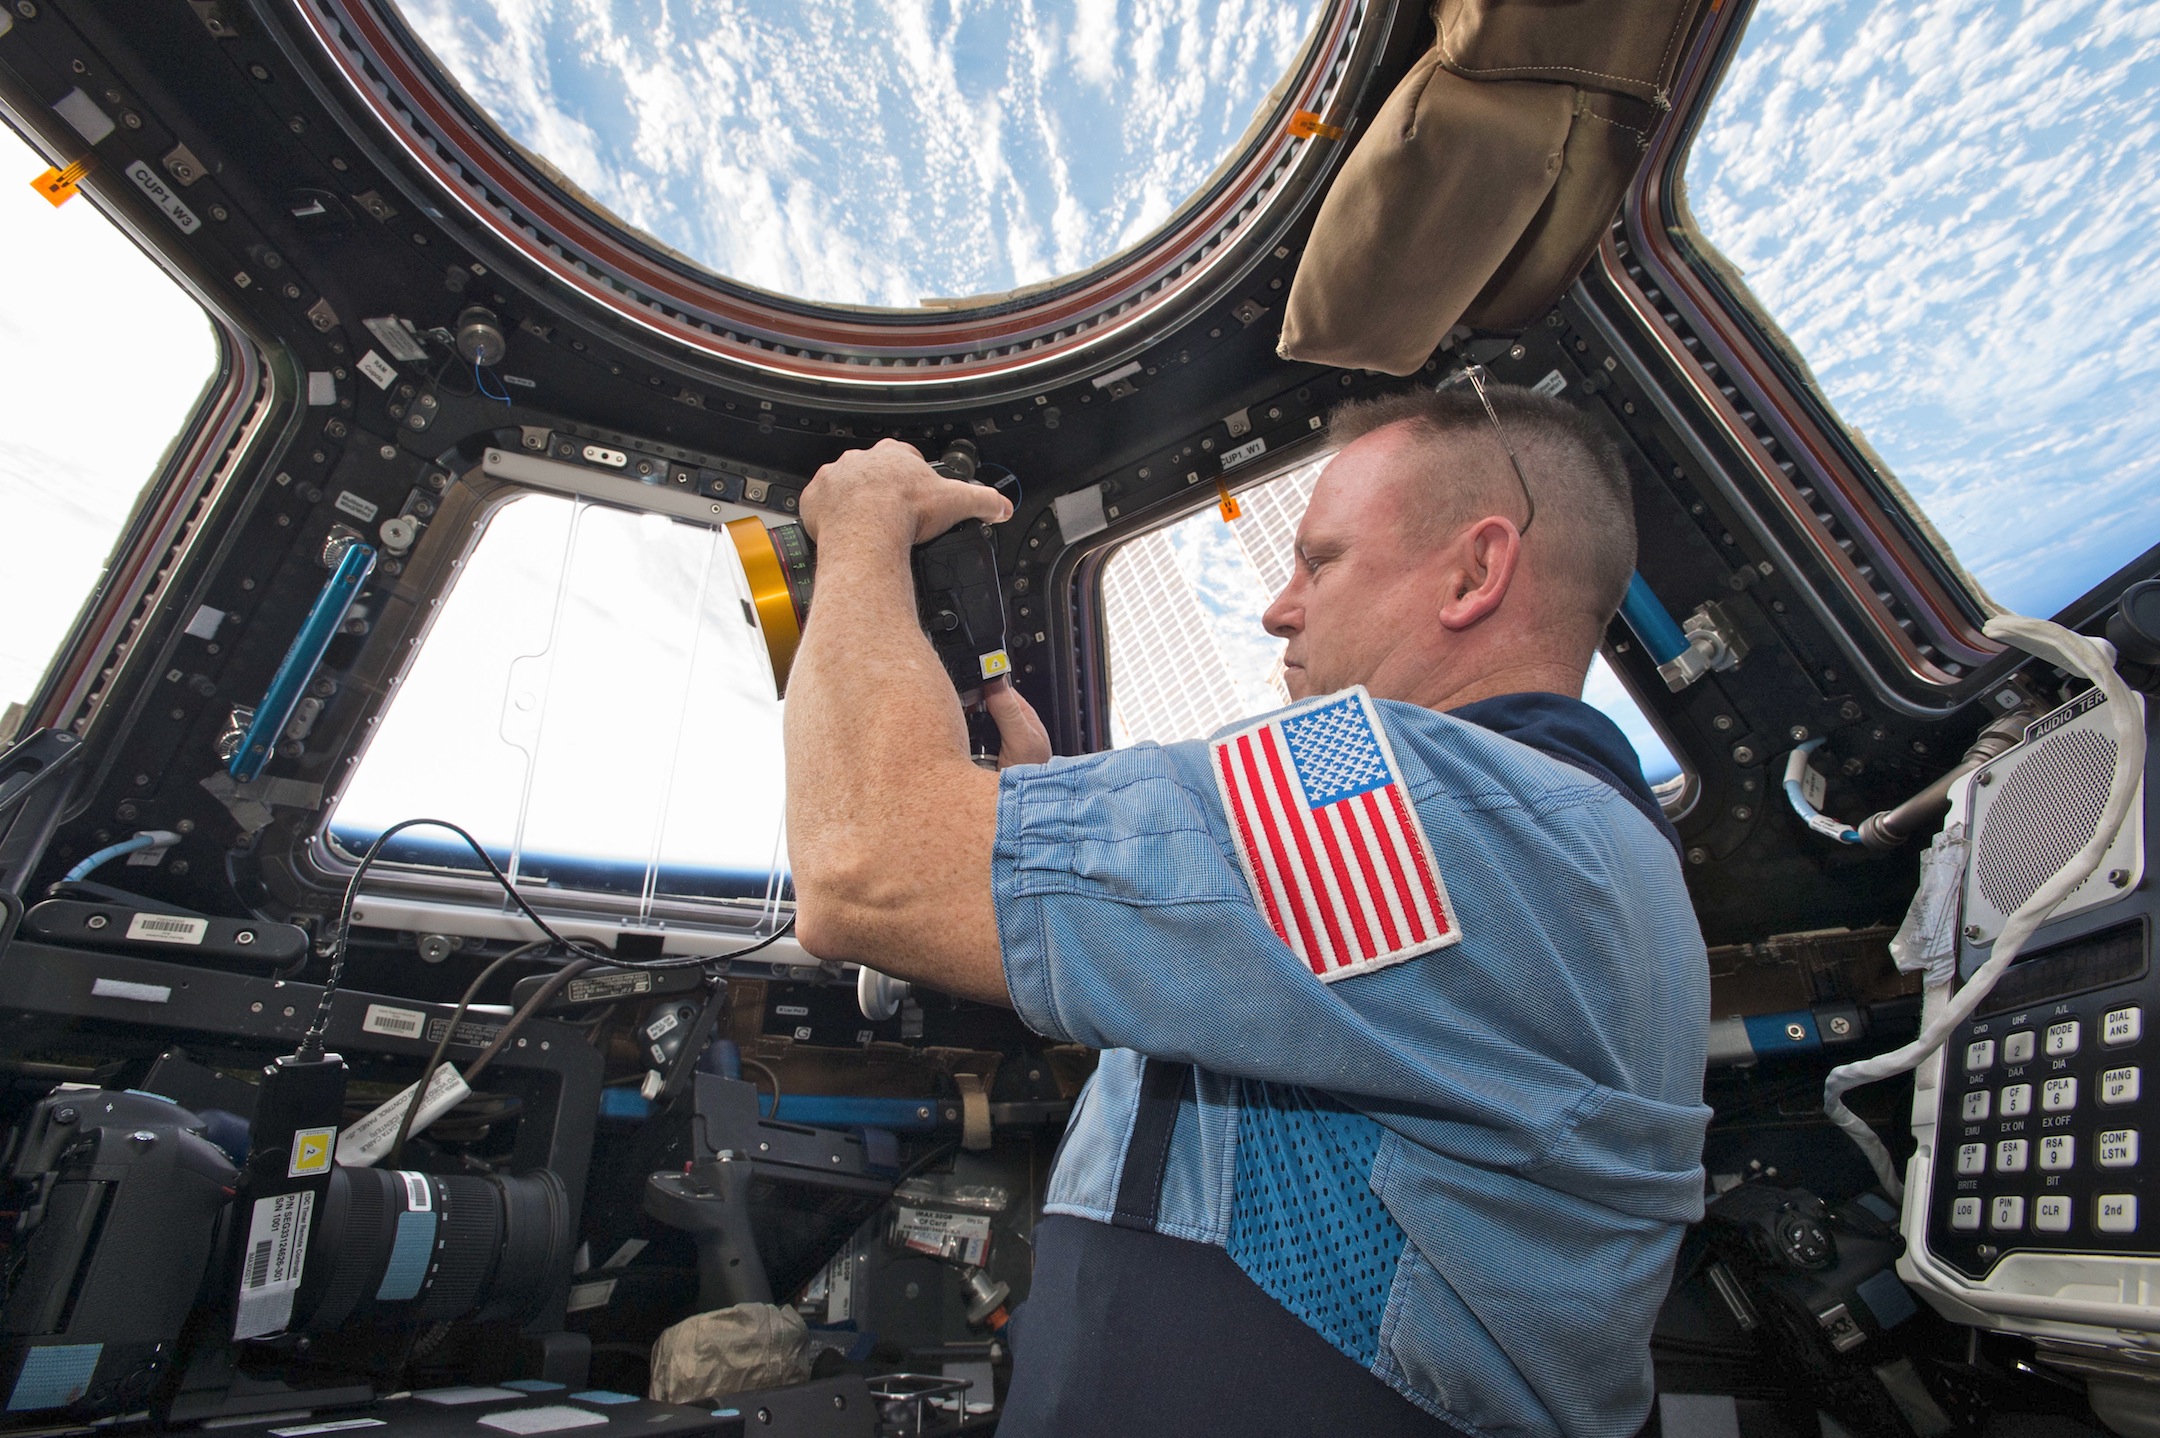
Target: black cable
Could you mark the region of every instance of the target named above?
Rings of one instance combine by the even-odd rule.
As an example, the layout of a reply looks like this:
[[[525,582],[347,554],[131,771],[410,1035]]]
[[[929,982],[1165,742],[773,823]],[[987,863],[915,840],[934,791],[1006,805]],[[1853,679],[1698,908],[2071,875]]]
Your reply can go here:
[[[476,977],[463,993],[443,1034],[423,1068],[419,1082],[401,1120],[396,1136],[387,1156],[388,1167],[395,1168],[424,1101],[427,1089],[453,1041],[458,1027],[469,1007],[488,980],[508,964],[551,946],[545,941],[538,941],[515,948],[494,960]]]
[[[772,1090],[772,1110],[769,1117],[777,1118],[782,1095],[782,1089],[776,1073],[771,1067],[761,1061],[745,1057],[740,1060],[742,1067],[747,1070],[753,1068],[763,1073]]]
[[[689,956],[668,960],[640,960],[613,956],[561,936],[535,911],[477,840],[463,828],[440,819],[414,818],[396,822],[377,836],[362,856],[347,885],[332,943],[331,965],[313,1022],[302,1040],[297,1057],[310,1062],[321,1058],[333,998],[342,979],[353,909],[361,881],[391,837],[406,829],[424,825],[446,829],[465,842],[516,908],[552,943],[572,954],[599,963],[631,969],[670,969],[712,961],[705,957]],[[766,948],[793,929],[793,917],[767,938],[717,958],[731,960]]]

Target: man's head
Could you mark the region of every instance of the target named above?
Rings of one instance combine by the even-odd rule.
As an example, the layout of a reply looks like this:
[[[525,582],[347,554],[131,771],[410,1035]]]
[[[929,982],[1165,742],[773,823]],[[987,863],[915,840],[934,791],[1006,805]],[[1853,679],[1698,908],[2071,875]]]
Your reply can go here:
[[[1293,698],[1365,683],[1375,695],[1448,708],[1493,694],[1535,689],[1576,692],[1634,569],[1635,534],[1628,478],[1615,446],[1579,411],[1531,390],[1486,384],[1498,427],[1468,383],[1437,392],[1420,389],[1338,408],[1328,430],[1339,451],[1321,475],[1299,532],[1292,579],[1263,617],[1269,632],[1287,638],[1286,675]]]

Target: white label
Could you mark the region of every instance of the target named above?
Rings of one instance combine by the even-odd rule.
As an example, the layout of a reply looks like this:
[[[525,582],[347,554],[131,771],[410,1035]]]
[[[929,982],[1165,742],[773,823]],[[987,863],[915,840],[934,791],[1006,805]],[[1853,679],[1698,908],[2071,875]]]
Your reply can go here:
[[[204,640],[213,639],[225,616],[225,611],[206,605],[200,605],[183,631],[189,637]]]
[[[537,383],[534,379],[512,374],[504,373],[499,376],[506,385],[527,389],[537,389]]]
[[[334,505],[336,509],[364,523],[371,522],[379,511],[379,506],[350,491],[343,491],[338,496]]]
[[[971,1266],[980,1267],[986,1261],[990,1236],[990,1218],[982,1215],[961,1215],[932,1210],[901,1208],[898,1212],[896,1226],[905,1248],[934,1256],[950,1258]]]
[[[233,1337],[237,1340],[281,1333],[290,1321],[294,1293],[301,1283],[314,1197],[312,1190],[260,1199],[254,1203],[242,1274],[242,1283]]]
[[[91,992],[93,997],[125,999],[141,1002],[168,1003],[172,992],[169,986],[140,983],[99,977],[93,981]]]
[[[647,1027],[646,1035],[649,1040],[656,1040],[663,1038],[681,1024],[681,1019],[677,1011],[670,1010]]]
[[[1556,369],[1549,372],[1535,384],[1531,388],[1534,393],[1549,397],[1557,397],[1565,392],[1568,386],[1568,382],[1562,372]]]
[[[1256,438],[1248,442],[1223,452],[1220,458],[1221,466],[1225,471],[1259,456],[1266,452],[1267,445],[1264,438]]]
[[[381,1004],[370,1004],[366,1010],[361,1027],[366,1032],[408,1038],[419,1038],[427,1017],[422,1012]]]
[[[357,367],[361,373],[377,385],[379,389],[387,390],[397,380],[397,369],[371,348],[358,363]]]
[[[310,407],[321,407],[335,405],[337,398],[335,377],[330,371],[308,371],[307,376],[307,401]]]
[[[1811,807],[1820,808],[1826,796],[1827,780],[1822,773],[1811,765],[1803,765],[1799,780],[1802,796]]]
[[[648,1241],[640,1238],[632,1238],[624,1241],[602,1266],[604,1270],[624,1267],[634,1260],[648,1245]]]
[[[409,1084],[394,1097],[344,1130],[336,1145],[336,1159],[342,1165],[359,1167],[368,1166],[382,1158],[394,1143],[399,1125],[417,1086]],[[454,1065],[446,1063],[437,1069],[408,1133],[418,1134],[469,1095],[470,1090]]]
[[[573,1285],[569,1291],[566,1312],[579,1312],[606,1306],[611,1300],[617,1281],[612,1278]]]
[[[1102,485],[1096,484],[1075,492],[1058,496],[1052,502],[1062,539],[1069,544],[1107,528]]]
[[[461,1385],[414,1392],[411,1396],[418,1401],[445,1406],[456,1406],[518,1398],[516,1391],[494,1386]]]
[[[777,1015],[791,1017],[807,1017],[811,1014],[808,1006],[796,1005],[776,1005],[774,1011]]]
[[[375,1418],[355,1418],[268,1430],[273,1438],[310,1438],[315,1435],[381,1426],[386,1426],[386,1420]]]
[[[1142,363],[1136,359],[1123,365],[1099,375],[1093,377],[1091,383],[1097,389],[1106,389],[1118,381],[1139,373],[1142,368]]]
[[[431,1212],[433,1192],[432,1184],[426,1175],[411,1171],[397,1171],[396,1176],[403,1182],[406,1192],[406,1212]]]
[[[540,1407],[513,1409],[485,1415],[476,1420],[477,1424],[510,1434],[529,1435],[607,1424],[609,1420],[600,1413],[564,1405],[549,1405]]]
[[[95,145],[114,132],[116,123],[79,87],[70,91],[52,106],[53,110],[70,123],[87,142]]]
[[[394,315],[362,319],[362,323],[395,360],[407,362],[423,361],[426,357],[426,350],[408,322]]]
[[[182,203],[174,192],[143,162],[138,160],[129,165],[126,172],[130,178],[168,217],[183,234],[191,234],[200,227],[200,220]]]
[[[189,945],[201,945],[209,929],[209,920],[175,915],[137,913],[131,918],[125,937],[132,940]]]

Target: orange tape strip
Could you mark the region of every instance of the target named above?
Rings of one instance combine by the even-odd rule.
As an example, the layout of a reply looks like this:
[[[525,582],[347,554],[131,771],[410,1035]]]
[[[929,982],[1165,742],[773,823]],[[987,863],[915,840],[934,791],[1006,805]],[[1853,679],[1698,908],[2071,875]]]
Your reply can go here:
[[[1329,140],[1339,140],[1344,132],[1342,127],[1325,123],[1317,112],[1300,110],[1293,113],[1287,125],[1287,132],[1297,138],[1319,138]]]
[[[78,182],[88,174],[94,163],[93,157],[87,155],[63,169],[49,169],[32,181],[32,187],[56,208],[77,193]]]

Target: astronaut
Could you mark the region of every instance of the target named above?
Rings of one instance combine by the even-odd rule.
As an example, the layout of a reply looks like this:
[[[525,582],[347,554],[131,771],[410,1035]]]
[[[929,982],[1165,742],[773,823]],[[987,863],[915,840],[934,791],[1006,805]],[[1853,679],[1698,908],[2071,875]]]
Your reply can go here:
[[[1701,1215],[1707,965],[1671,829],[1620,730],[1578,696],[1633,569],[1635,538],[1627,475],[1610,441],[1562,402],[1474,381],[1345,408],[1297,538],[1294,575],[1263,620],[1282,639],[1291,706],[1198,741],[1055,759],[1033,711],[1009,689],[992,696],[1007,767],[994,775],[973,765],[952,688],[915,620],[907,551],[963,519],[1005,519],[1001,495],[939,477],[911,447],[888,440],[821,469],[801,505],[820,552],[818,601],[795,664],[787,705],[788,825],[804,947],[1014,1010],[1036,1032],[1103,1051],[1060,1151],[1038,1232],[1031,1296],[1016,1317],[1004,1435],[1459,1432],[1606,1438],[1638,1430],[1653,1396],[1647,1343],[1685,1225]]]

